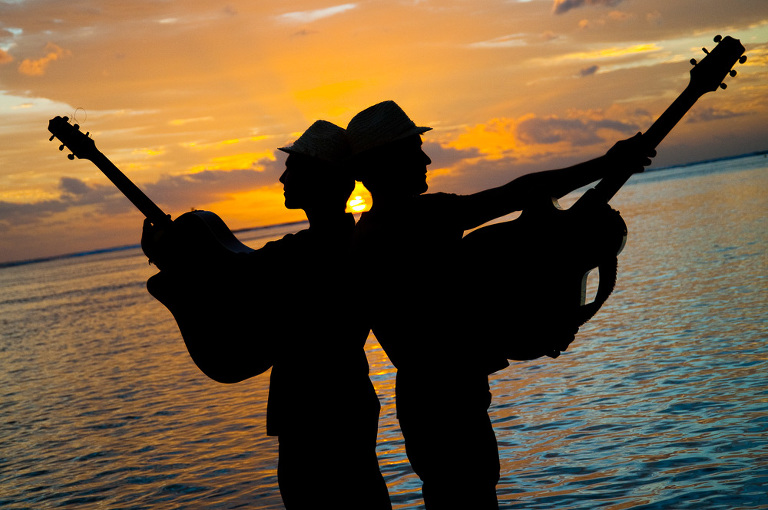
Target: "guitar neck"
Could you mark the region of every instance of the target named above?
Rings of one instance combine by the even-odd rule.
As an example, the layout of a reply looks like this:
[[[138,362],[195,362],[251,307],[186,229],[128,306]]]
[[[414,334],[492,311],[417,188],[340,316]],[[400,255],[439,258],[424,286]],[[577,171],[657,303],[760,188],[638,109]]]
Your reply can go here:
[[[649,149],[655,149],[702,95],[689,85],[643,135],[643,141]],[[629,179],[632,174],[620,171],[615,171],[604,178],[591,190],[591,200],[597,200],[607,203]]]
[[[96,151],[88,157],[110,180],[153,224],[160,224],[170,221],[167,215],[150,199],[129,179],[105,156],[100,151]]]

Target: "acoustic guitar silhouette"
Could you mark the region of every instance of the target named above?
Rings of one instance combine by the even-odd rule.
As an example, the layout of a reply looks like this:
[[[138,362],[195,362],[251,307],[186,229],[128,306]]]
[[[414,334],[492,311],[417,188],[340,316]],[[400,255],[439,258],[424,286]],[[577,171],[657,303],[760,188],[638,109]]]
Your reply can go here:
[[[467,292],[478,337],[486,341],[493,354],[514,360],[530,360],[546,355],[555,358],[573,341],[579,328],[594,316],[613,291],[616,280],[618,257],[626,242],[626,225],[620,214],[607,204],[632,175],[618,169],[586,192],[567,210],[561,209],[555,199],[543,196],[537,205],[522,212],[516,220],[485,226],[466,235],[462,241],[464,260],[471,272]],[[641,137],[648,149],[655,149],[702,95],[727,86],[723,82],[727,75],[735,76],[734,64],[746,62],[743,45],[735,38],[716,36],[717,46],[698,63],[693,59],[689,85]],[[600,276],[594,301],[586,302],[587,277],[595,268]]]
[[[233,383],[264,372],[272,365],[272,335],[266,331],[257,339],[244,337],[244,332],[251,327],[245,324],[253,313],[248,308],[255,298],[252,290],[242,287],[236,276],[226,272],[238,255],[255,251],[239,241],[220,217],[209,211],[197,210],[185,213],[173,220],[96,148],[94,140],[66,117],[57,116],[49,121],[48,129],[61,143],[59,149],[70,148],[69,159],[85,159],[94,163],[152,224],[160,227],[174,238],[166,243],[177,253],[170,261],[159,257],[153,261],[161,271],[147,281],[147,290],[173,314],[189,352],[197,366],[208,376],[220,382]]]

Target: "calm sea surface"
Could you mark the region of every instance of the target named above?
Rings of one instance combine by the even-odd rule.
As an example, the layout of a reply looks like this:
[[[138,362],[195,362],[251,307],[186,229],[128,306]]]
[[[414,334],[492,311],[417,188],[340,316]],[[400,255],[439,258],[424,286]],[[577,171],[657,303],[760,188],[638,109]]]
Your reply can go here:
[[[562,357],[515,364],[491,377],[494,404],[491,410],[502,457],[502,478],[497,490],[504,509],[768,509],[768,158],[752,157],[636,175],[614,200],[629,226],[629,241],[620,258],[619,280],[613,296]],[[221,508],[282,508],[276,481],[277,443],[264,433],[268,374],[234,385],[221,385],[205,378],[190,361],[171,315],[145,291],[145,280],[154,272],[138,249],[0,269],[0,508],[204,509]],[[372,375],[383,406],[379,437],[380,462],[395,508],[421,508],[419,484],[409,467],[393,409],[394,370],[372,336],[367,345]],[[253,247],[286,232],[264,231],[241,237]],[[345,496],[342,480],[325,495],[328,505]],[[318,469],[321,465],[330,445],[317,445]],[[253,316],[253,334],[269,317]],[[361,282],[350,282],[350,297],[357,296]],[[444,424],[450,428],[451,409],[445,409]],[[308,420],[332,419],[326,416],[308,416]]]

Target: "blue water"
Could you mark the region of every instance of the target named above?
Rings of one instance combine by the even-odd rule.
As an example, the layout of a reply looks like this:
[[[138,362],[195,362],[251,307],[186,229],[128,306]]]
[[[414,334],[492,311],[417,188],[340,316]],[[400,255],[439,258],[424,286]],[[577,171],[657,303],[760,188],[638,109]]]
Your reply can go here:
[[[620,258],[619,281],[609,301],[560,358],[517,363],[492,376],[492,415],[502,458],[502,478],[497,490],[503,509],[768,509],[768,292],[766,254],[768,247],[768,161],[761,156],[635,175],[612,201],[628,223],[629,241]],[[143,283],[154,271],[136,249],[0,269],[0,509],[81,508],[137,509],[282,508],[276,484],[277,442],[264,434],[268,374],[231,386],[208,381],[189,360],[170,314],[147,294]],[[383,405],[379,436],[379,459],[395,508],[421,508],[419,484],[409,467],[394,413],[394,370],[372,336],[367,345],[372,377]],[[345,495],[342,480],[325,495],[330,506]],[[242,234],[252,247],[265,242],[264,231]],[[350,281],[350,299],[358,298],[365,282]],[[319,459],[332,453],[324,443],[317,448]],[[253,316],[253,331],[270,318]],[[445,409],[444,424],[451,427],[451,409]],[[286,232],[277,229],[267,234],[277,238]]]

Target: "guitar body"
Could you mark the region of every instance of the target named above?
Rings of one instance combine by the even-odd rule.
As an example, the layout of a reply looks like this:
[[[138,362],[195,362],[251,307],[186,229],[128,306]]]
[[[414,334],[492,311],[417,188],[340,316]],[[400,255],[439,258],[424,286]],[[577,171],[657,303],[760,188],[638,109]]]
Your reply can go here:
[[[273,364],[273,335],[267,324],[260,325],[258,337],[252,333],[254,309],[258,309],[259,294],[253,289],[247,255],[255,251],[240,242],[222,220],[214,213],[207,211],[192,211],[179,216],[164,232],[166,237],[157,241],[168,246],[166,253],[172,253],[172,260],[160,260],[156,262],[161,271],[148,279],[147,288],[150,294],[164,305],[174,317],[193,361],[209,377],[219,382],[234,383],[262,373]]]
[[[573,340],[579,328],[597,312],[612,291],[616,279],[617,257],[626,240],[626,226],[620,214],[605,204],[577,204],[566,210],[560,209],[554,201],[546,201],[537,207],[524,211],[518,219],[477,229],[462,239],[463,258],[469,269],[470,282],[468,290],[477,322],[472,324],[492,353],[513,360],[528,360],[544,356],[557,357]],[[587,276],[594,268],[599,271],[599,287],[594,302],[585,303]]]

